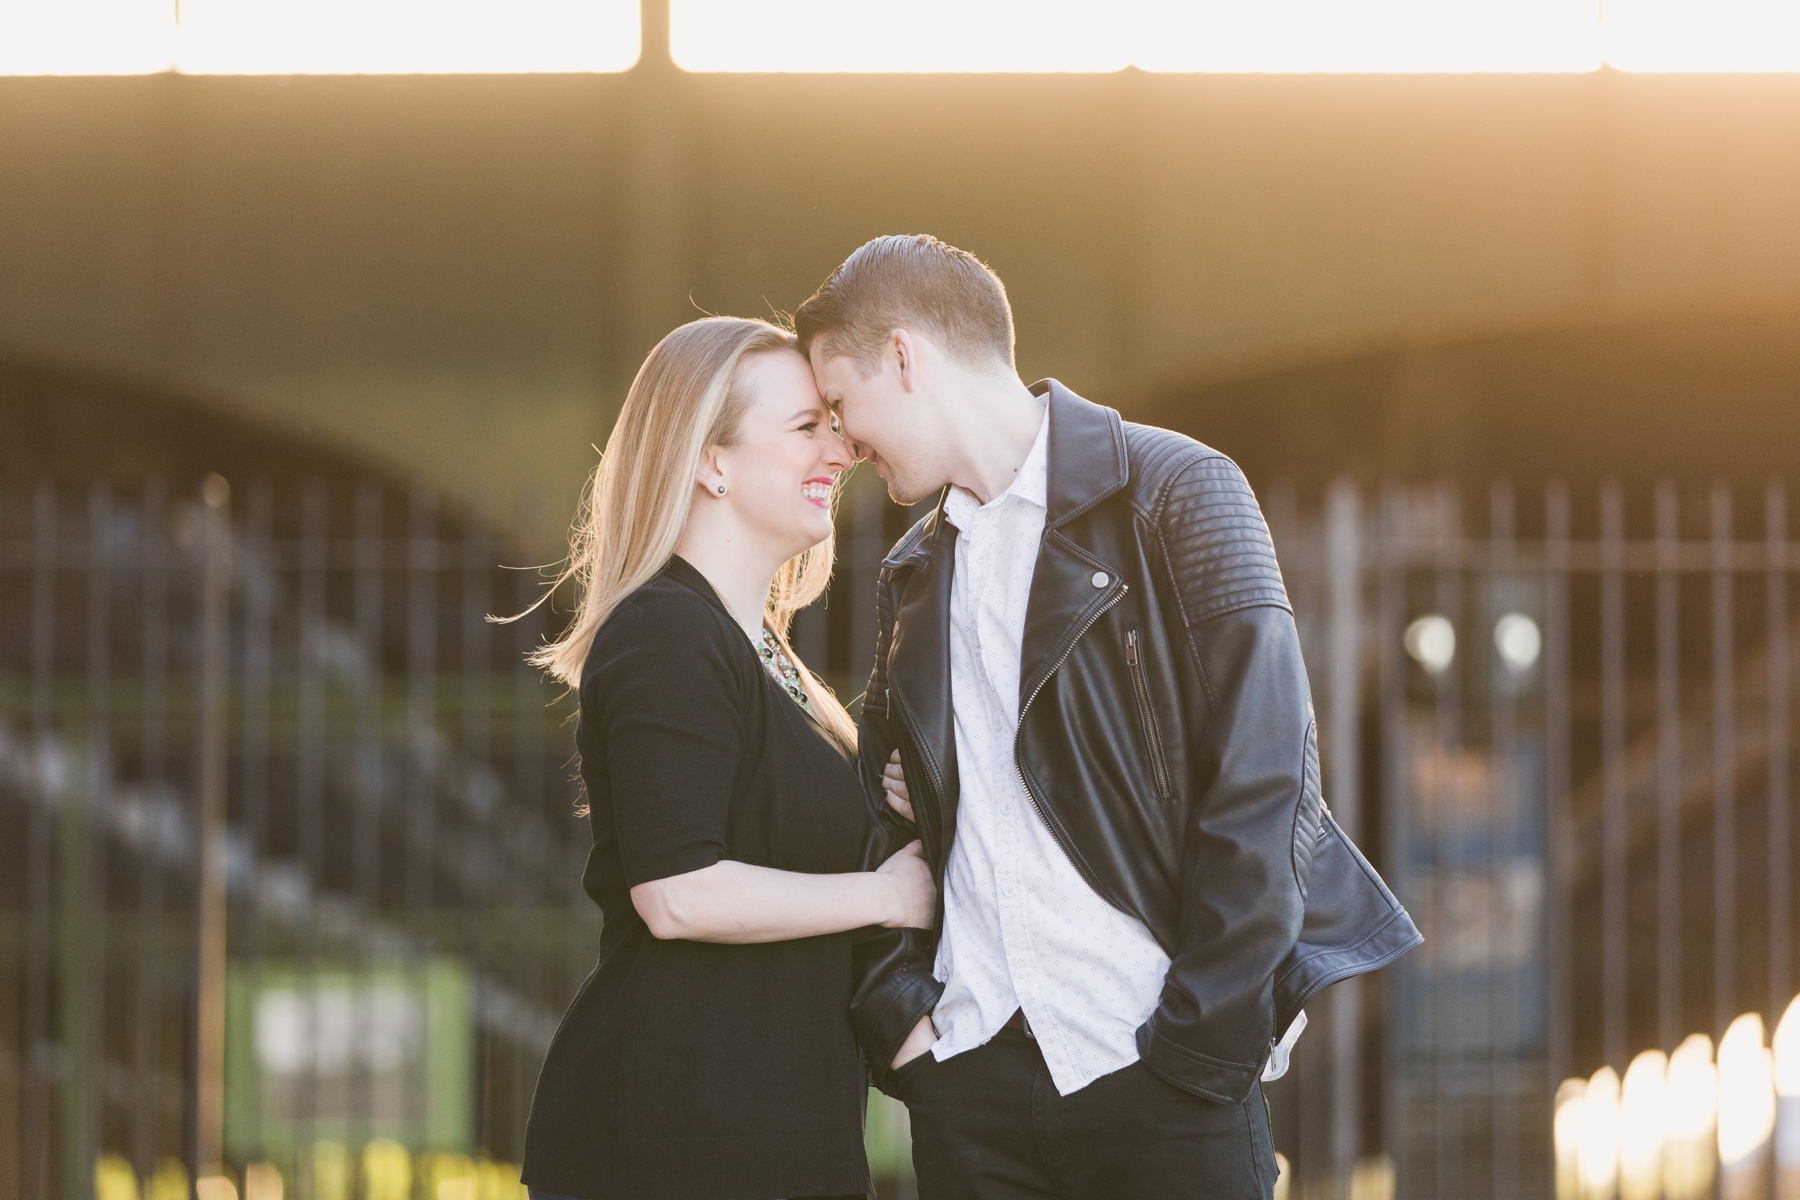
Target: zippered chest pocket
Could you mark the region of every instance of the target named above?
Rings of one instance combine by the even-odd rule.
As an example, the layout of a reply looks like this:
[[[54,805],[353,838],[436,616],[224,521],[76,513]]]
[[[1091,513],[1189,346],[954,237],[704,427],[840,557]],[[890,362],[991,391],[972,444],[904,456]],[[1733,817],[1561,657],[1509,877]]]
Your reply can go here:
[[[1161,736],[1145,675],[1144,656],[1138,629],[1133,628],[1126,631],[1126,659],[1141,727],[1145,737],[1159,799],[1168,801],[1172,792],[1171,772],[1168,767]]]

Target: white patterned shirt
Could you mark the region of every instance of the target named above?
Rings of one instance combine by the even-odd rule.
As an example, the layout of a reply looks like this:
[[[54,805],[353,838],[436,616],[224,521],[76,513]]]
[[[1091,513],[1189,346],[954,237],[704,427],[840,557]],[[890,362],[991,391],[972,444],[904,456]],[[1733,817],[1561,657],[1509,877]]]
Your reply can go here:
[[[941,1061],[990,1041],[1016,1009],[1022,1009],[1060,1095],[1067,1095],[1138,1060],[1135,1034],[1157,1006],[1170,961],[1144,923],[1107,903],[1083,880],[1034,807],[1015,766],[1014,743],[1019,721],[1022,641],[1031,585],[1046,517],[1048,414],[1010,488],[983,506],[964,490],[951,488],[944,515],[958,529],[950,613],[952,699],[960,792],[956,833],[946,873],[943,928],[933,974],[946,987],[932,1015],[939,1036],[931,1051]],[[1278,1079],[1307,1020],[1300,1012],[1264,1068],[1263,1079]]]
[[[1014,741],[1019,721],[1021,649],[1030,586],[1045,522],[1048,417],[1010,488],[984,505],[954,487],[945,501],[945,516],[957,528],[950,622],[952,699],[960,794],[955,838],[946,873],[944,922],[933,975],[947,986],[932,1016],[939,1035],[932,1052],[941,1061],[990,1041],[1016,1009],[1022,1009],[1059,1093],[1066,1095],[1137,1060],[1135,1032],[1155,1008],[1170,961],[1144,924],[1107,903],[1082,878],[1035,809],[1014,765]]]

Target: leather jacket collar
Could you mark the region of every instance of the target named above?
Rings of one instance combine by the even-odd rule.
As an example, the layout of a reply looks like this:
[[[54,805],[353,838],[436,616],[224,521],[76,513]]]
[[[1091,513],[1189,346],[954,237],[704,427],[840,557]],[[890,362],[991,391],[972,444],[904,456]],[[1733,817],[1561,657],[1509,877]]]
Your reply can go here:
[[[1117,412],[1079,397],[1055,379],[1046,379],[1029,386],[1034,395],[1046,396],[1049,421],[1046,530],[1055,528],[1084,513],[1126,485],[1129,473],[1123,424]],[[903,538],[883,561],[888,568],[922,565],[931,558],[939,530],[949,526],[944,514],[947,486],[938,498],[933,511],[913,537]],[[1094,452],[1097,446],[1109,447],[1110,456]]]

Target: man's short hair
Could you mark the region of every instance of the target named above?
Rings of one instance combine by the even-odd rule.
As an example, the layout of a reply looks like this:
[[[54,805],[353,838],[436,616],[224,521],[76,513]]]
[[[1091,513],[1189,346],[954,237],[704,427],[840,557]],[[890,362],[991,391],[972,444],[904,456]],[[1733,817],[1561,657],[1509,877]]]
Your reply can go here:
[[[930,235],[883,235],[856,249],[796,311],[794,322],[801,352],[809,356],[816,340],[827,355],[852,357],[867,374],[874,369],[893,330],[901,328],[919,329],[938,338],[949,352],[968,363],[1014,365],[1014,327],[1004,286],[994,272],[974,256]]]

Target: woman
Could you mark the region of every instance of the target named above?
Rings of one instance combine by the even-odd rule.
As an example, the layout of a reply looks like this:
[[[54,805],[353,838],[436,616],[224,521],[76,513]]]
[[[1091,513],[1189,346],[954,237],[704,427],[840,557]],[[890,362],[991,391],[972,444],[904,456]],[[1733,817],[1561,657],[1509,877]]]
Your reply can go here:
[[[759,321],[709,317],[674,330],[652,352],[633,383],[574,530],[569,571],[584,593],[571,630],[536,661],[580,692],[578,744],[594,841],[582,883],[604,912],[599,962],[562,1021],[542,1068],[527,1128],[523,1178],[534,1194],[597,1200],[722,1200],[868,1194],[862,1132],[865,1079],[848,1018],[851,929],[929,925],[935,894],[916,842],[872,872],[856,871],[868,812],[852,761],[856,730],[844,710],[790,650],[783,635],[792,614],[824,591],[832,564],[832,485],[852,463],[790,334]]]

